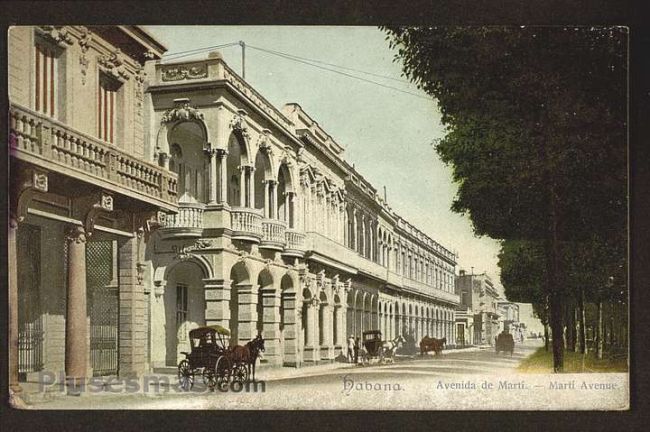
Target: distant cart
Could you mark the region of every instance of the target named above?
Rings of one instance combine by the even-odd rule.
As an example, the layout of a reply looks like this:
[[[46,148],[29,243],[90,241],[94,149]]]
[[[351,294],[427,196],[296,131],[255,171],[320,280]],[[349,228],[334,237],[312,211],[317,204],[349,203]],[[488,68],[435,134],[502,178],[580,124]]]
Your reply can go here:
[[[501,352],[505,353],[510,352],[511,356],[513,355],[515,342],[513,337],[511,333],[501,332],[495,339],[495,348],[497,355]]]

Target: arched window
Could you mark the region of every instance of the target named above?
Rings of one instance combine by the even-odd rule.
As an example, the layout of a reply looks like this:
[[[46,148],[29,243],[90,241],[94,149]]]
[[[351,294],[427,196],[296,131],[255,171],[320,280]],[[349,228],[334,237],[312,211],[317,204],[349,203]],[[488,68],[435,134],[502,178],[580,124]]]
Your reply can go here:
[[[209,161],[204,151],[204,147],[206,138],[204,129],[198,122],[185,121],[176,124],[169,132],[168,141],[172,144],[170,148],[170,169],[178,174],[178,190],[179,202],[207,202],[207,184]]]

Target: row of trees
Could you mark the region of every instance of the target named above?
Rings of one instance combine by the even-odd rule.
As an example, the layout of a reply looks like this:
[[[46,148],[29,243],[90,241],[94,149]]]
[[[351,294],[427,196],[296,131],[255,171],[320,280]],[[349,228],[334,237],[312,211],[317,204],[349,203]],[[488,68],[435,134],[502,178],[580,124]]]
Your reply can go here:
[[[566,27],[389,27],[384,29],[392,47],[397,49],[396,60],[402,62],[404,74],[437,101],[446,133],[436,148],[442,160],[451,166],[459,189],[451,210],[470,216],[476,234],[504,240],[500,261],[507,297],[513,301],[532,302],[552,330],[554,371],[562,371],[566,319],[573,304],[585,315],[585,303],[603,304],[616,292],[626,299],[626,263],[627,167],[626,158],[627,32],[622,28]],[[585,319],[581,318],[579,341],[584,345]]]

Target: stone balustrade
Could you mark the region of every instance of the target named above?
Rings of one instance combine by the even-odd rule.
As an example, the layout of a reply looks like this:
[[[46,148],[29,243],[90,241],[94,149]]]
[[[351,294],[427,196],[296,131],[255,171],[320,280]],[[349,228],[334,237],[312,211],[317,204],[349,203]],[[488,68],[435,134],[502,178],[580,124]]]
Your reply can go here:
[[[167,217],[166,226],[168,228],[178,228],[203,229],[203,220],[204,204],[198,203],[179,203],[178,214],[172,214]]]
[[[306,236],[303,232],[293,229],[288,228],[285,232],[286,242],[286,251],[299,251],[304,252],[306,248]]]
[[[129,196],[135,196],[139,199],[169,210],[176,210],[177,194],[177,178],[176,174],[156,165],[137,158],[113,145],[82,133],[58,121],[21,106],[13,104],[10,110],[10,144],[13,156],[51,171],[70,175],[103,188]]]
[[[281,250],[283,249],[286,242],[285,234],[286,230],[286,223],[282,221],[271,219],[262,219],[262,229],[263,233],[261,247],[273,248]]]
[[[259,210],[250,208],[234,207],[230,210],[231,218],[231,228],[233,232],[233,238],[238,239],[244,239],[257,241],[263,237],[262,221],[262,217]]]

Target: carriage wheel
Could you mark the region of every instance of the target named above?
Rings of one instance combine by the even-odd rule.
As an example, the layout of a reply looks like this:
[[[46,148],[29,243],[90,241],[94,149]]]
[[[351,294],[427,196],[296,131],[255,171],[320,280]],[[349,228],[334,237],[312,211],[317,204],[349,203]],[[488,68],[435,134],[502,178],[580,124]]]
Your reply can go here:
[[[214,389],[214,388],[217,383],[216,375],[215,373],[215,369],[214,369],[207,367],[203,369],[203,371],[202,376],[204,384],[210,389]]]
[[[233,370],[233,382],[237,382],[242,384],[248,382],[249,378],[249,374],[247,365],[243,363],[236,364]]]
[[[227,385],[230,379],[231,374],[232,364],[230,360],[226,356],[222,356],[217,359],[215,366],[215,384],[220,386]]]
[[[190,366],[189,361],[186,359],[180,362],[178,366],[178,378],[181,389],[185,391],[189,391],[193,387],[194,381],[194,373]]]

